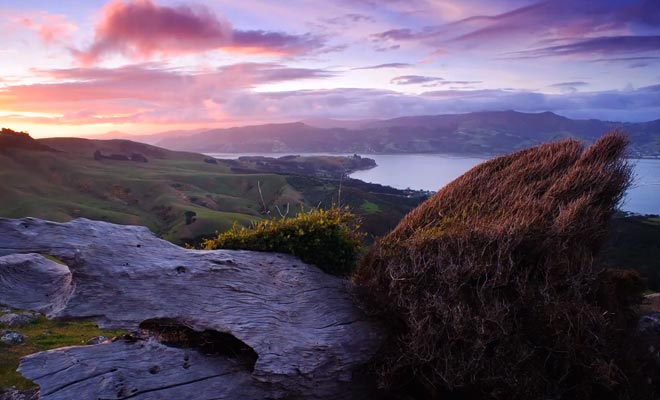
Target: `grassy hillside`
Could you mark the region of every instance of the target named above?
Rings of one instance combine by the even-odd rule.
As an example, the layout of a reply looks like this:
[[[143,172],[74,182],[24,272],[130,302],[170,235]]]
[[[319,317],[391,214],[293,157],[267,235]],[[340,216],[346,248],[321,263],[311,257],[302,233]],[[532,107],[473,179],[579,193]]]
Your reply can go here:
[[[312,180],[302,184],[291,185],[292,176],[278,169],[279,174],[269,173],[267,167],[256,165],[254,160],[210,162],[203,154],[176,152],[124,140],[99,141],[95,140],[63,138],[33,141],[33,146],[0,147],[0,216],[16,218],[28,216],[60,221],[81,217],[123,224],[145,225],[165,239],[181,244],[228,229],[235,223],[245,225],[271,215],[278,215],[275,206],[285,209],[288,203],[292,215],[302,207],[316,206],[321,200],[322,206],[329,207],[338,191],[338,185],[329,181]],[[419,201],[404,197],[367,193],[365,188],[353,188],[365,194],[350,204],[359,210],[364,198],[368,198],[388,215],[387,220],[392,219],[392,225],[374,223],[379,217],[372,206],[366,215],[381,231],[390,227]],[[127,160],[95,159],[96,151],[105,156],[142,154],[149,162],[139,162]],[[313,159],[313,165],[327,165],[330,171],[340,166],[335,159]],[[186,212],[194,213],[194,217],[186,219]],[[295,165],[301,164],[301,159],[295,158]],[[304,195],[314,192],[313,196]]]
[[[0,200],[0,215],[8,217],[22,217],[29,216],[60,221],[81,217],[118,223],[145,225],[164,237],[175,241],[200,234],[210,234],[217,230],[229,228],[234,220],[244,224],[259,217],[256,190],[256,180],[264,181],[265,196],[294,200],[295,194],[277,192],[286,183],[281,177],[266,175],[252,175],[239,180],[220,166],[204,163],[201,156],[194,160],[188,154],[150,159],[147,164],[123,161],[95,161],[91,152],[87,154],[15,151],[0,153],[0,190],[4,193]],[[197,221],[189,225],[184,225],[184,211],[198,212]]]

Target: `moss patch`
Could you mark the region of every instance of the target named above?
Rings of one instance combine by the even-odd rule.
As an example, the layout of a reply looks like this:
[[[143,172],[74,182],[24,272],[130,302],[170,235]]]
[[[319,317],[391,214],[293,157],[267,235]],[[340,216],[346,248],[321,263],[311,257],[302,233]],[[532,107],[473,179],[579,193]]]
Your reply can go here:
[[[380,212],[380,209],[378,205],[374,203],[367,200],[365,200],[361,205],[360,207],[362,211],[366,214],[374,214]]]
[[[116,330],[100,330],[95,323],[86,321],[65,322],[49,320],[40,315],[35,322],[19,328],[8,328],[0,325],[2,330],[14,330],[26,336],[26,340],[24,344],[10,346],[0,343],[0,390],[14,386],[20,389],[28,389],[36,386],[34,383],[24,378],[16,371],[18,367],[20,358],[27,355],[50,349],[76,345],[83,345],[90,339],[97,336],[111,337],[121,335],[127,332]]]
[[[43,257],[49,260],[62,265],[66,265],[64,262],[57,258],[53,256],[46,254],[41,254]]]

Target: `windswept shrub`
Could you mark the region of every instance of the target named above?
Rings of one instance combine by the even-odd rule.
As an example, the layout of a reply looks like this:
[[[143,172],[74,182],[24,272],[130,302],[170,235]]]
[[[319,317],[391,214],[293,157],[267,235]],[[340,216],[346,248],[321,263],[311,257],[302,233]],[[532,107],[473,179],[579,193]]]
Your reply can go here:
[[[346,209],[334,208],[328,210],[318,209],[307,212],[301,212],[295,218],[272,219],[257,222],[248,228],[235,226],[230,230],[221,234],[217,238],[208,240],[203,243],[203,249],[238,249],[286,253],[294,255],[306,262],[317,266],[326,272],[335,275],[342,276],[351,272],[355,266],[361,251],[363,235],[359,230],[359,224],[356,217]]]
[[[367,308],[387,320],[390,331],[389,341],[372,365],[383,386],[422,398],[438,398],[449,393],[463,398],[496,399],[580,399],[629,396],[631,392],[619,357],[623,342],[633,328],[631,320],[618,315],[635,306],[640,291],[636,278],[601,274],[593,262],[606,236],[608,222],[630,180],[630,168],[623,158],[628,139],[616,131],[605,136],[585,150],[579,142],[570,140],[542,145],[485,162],[468,171],[404,217],[397,227],[373,246],[354,275]],[[603,296],[624,291],[624,297],[603,300]]]

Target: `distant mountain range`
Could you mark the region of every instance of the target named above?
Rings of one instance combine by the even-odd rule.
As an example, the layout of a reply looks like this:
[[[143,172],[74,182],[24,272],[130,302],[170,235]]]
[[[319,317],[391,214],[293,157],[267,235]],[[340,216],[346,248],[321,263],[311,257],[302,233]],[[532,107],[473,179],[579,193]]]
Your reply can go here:
[[[209,153],[312,153],[316,152],[373,154],[380,153],[443,153],[466,154],[501,154],[549,141],[567,138],[575,138],[590,142],[613,129],[621,129],[631,136],[631,155],[635,157],[649,157],[660,156],[660,120],[638,123],[616,122],[596,120],[573,120],[550,112],[538,113],[524,113],[512,111],[494,111],[460,114],[405,117],[383,120],[347,121],[326,119],[292,123],[270,124],[210,130],[199,132],[171,132],[147,136],[131,137],[131,139],[170,149]]]

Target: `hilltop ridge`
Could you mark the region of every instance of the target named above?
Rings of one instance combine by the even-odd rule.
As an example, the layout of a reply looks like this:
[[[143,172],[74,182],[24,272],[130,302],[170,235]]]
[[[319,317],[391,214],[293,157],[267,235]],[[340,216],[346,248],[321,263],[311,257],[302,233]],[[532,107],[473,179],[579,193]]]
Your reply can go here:
[[[20,132],[5,128],[0,129],[0,152],[4,152],[10,150],[21,149],[25,150],[42,151],[55,152],[56,150],[34,139],[26,132]]]
[[[630,155],[634,157],[660,157],[660,119],[646,122],[621,122],[590,119],[572,119],[550,112],[526,113],[510,110],[475,112],[471,113],[411,116],[380,120],[346,121],[328,119],[216,129],[189,133],[167,133],[135,137],[136,140],[174,150],[191,151],[209,153],[248,153],[253,152],[276,153],[360,153],[367,154],[390,153],[436,153],[494,155],[502,154],[550,141],[571,137],[591,144],[604,133],[617,128],[625,131],[631,139]]]

